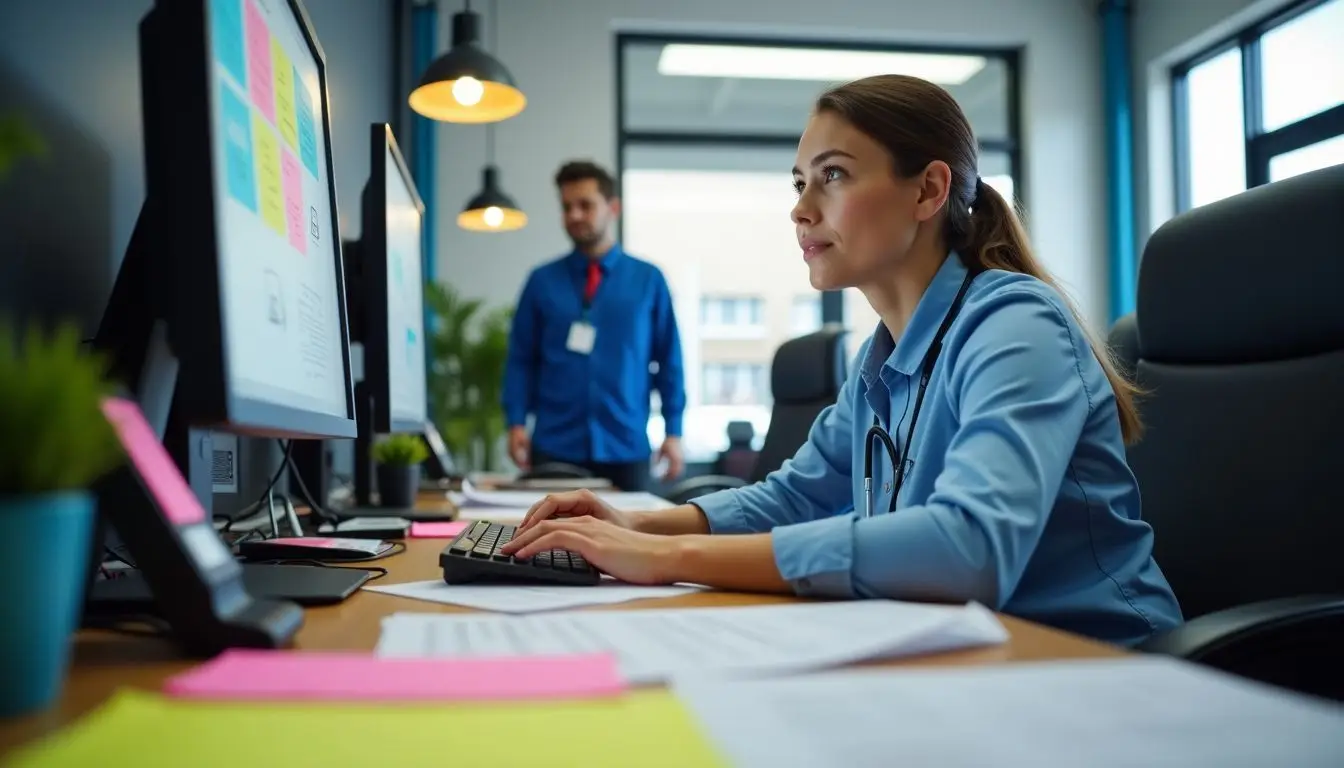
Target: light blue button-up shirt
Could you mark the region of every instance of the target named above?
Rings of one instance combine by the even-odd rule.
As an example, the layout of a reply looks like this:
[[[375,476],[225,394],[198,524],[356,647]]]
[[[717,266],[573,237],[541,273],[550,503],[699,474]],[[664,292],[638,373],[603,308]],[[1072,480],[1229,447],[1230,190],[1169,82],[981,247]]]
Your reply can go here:
[[[759,484],[696,498],[714,533],[771,533],[776,565],[798,594],[817,597],[976,601],[1015,616],[1127,646],[1181,622],[1179,604],[1151,554],[1153,531],[1140,517],[1140,493],[1127,463],[1114,393],[1085,335],[1057,292],[1033,277],[991,269],[975,277],[950,328],[927,387],[895,512],[889,514],[893,461],[876,441],[873,463],[874,517],[863,518],[865,436],[875,417],[903,451],[925,355],[967,272],[955,253],[948,258],[921,299],[898,343],[881,324],[865,343],[836,403],[821,412],[799,452]]]

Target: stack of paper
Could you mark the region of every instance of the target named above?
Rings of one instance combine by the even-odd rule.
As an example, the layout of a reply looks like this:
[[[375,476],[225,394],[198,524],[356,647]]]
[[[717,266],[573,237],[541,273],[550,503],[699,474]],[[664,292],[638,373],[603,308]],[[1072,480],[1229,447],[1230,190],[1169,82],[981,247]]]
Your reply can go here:
[[[460,506],[489,507],[500,507],[526,510],[547,496],[547,492],[524,490],[480,490],[464,479],[460,499],[453,499]],[[649,493],[635,492],[597,491],[597,495],[614,508],[629,511],[638,511],[667,508],[673,506],[669,501]]]
[[[762,675],[800,672],[863,661],[1001,643],[1006,641],[1008,633],[992,613],[978,604],[955,607],[878,600],[748,607],[551,613],[522,616],[397,613],[385,619],[376,653],[386,657],[412,657],[613,653],[625,678],[634,683],[655,683],[688,676]]]
[[[1334,768],[1344,763],[1344,706],[1298,696],[1165,657],[1134,656],[1130,658],[985,667],[839,671],[773,680],[721,681],[705,678],[680,681],[673,687],[733,765],[745,768],[935,766],[1086,766],[1090,768],[1173,766]]]
[[[593,605],[608,605],[643,599],[674,597],[695,592],[702,588],[694,586],[638,586],[604,578],[597,586],[505,585],[448,585],[440,579],[389,585],[368,585],[365,590],[414,599],[504,613],[526,613],[561,610]]]

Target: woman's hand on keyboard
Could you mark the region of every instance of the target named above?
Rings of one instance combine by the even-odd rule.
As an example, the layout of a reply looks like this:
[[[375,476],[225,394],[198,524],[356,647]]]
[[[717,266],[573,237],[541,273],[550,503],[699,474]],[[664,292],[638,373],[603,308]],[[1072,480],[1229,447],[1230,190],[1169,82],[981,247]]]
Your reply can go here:
[[[519,529],[513,538],[501,548],[502,553],[525,559],[552,549],[562,549],[579,555],[599,570],[627,583],[647,585],[673,583],[676,579],[677,559],[680,552],[680,538],[641,533],[593,516],[581,516],[568,519],[553,519],[534,522],[527,530]]]
[[[569,492],[550,494],[530,508],[518,529],[519,534],[530,529],[545,520],[552,518],[567,518],[590,517],[605,521],[617,527],[635,531],[635,514],[615,509],[590,490],[583,489]]]

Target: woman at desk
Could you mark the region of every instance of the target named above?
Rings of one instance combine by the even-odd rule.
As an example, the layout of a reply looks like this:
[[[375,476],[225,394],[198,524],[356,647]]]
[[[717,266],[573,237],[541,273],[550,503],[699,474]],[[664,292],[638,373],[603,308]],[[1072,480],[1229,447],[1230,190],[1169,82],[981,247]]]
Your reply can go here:
[[[548,548],[571,549],[616,578],[639,583],[691,582],[731,590],[795,593],[811,597],[975,601],[1016,616],[1119,644],[1132,644],[1181,621],[1179,606],[1151,554],[1153,531],[1140,517],[1140,494],[1125,457],[1125,443],[1140,435],[1134,387],[1117,372],[1104,348],[1090,338],[1075,310],[1032,255],[1023,229],[1008,201],[977,176],[977,142],[958,104],[942,88],[916,78],[887,75],[844,84],[820,96],[800,142],[793,174],[798,200],[791,213],[811,285],[819,291],[858,287],[882,320],[864,344],[836,403],[820,414],[798,454],[759,484],[709,495],[674,509],[642,513],[615,511],[587,492],[553,495],[532,508],[507,550],[523,558]]]

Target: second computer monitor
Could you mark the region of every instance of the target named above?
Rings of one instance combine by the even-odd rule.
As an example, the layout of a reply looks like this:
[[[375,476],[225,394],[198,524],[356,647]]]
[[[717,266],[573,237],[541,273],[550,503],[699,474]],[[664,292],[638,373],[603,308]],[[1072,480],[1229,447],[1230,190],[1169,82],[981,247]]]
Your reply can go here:
[[[425,209],[389,125],[375,123],[371,128],[371,171],[363,202],[363,229],[359,256],[363,260],[364,332],[364,383],[373,402],[372,432],[422,432],[427,416],[426,350],[424,319],[424,282],[422,272],[422,237]]]

